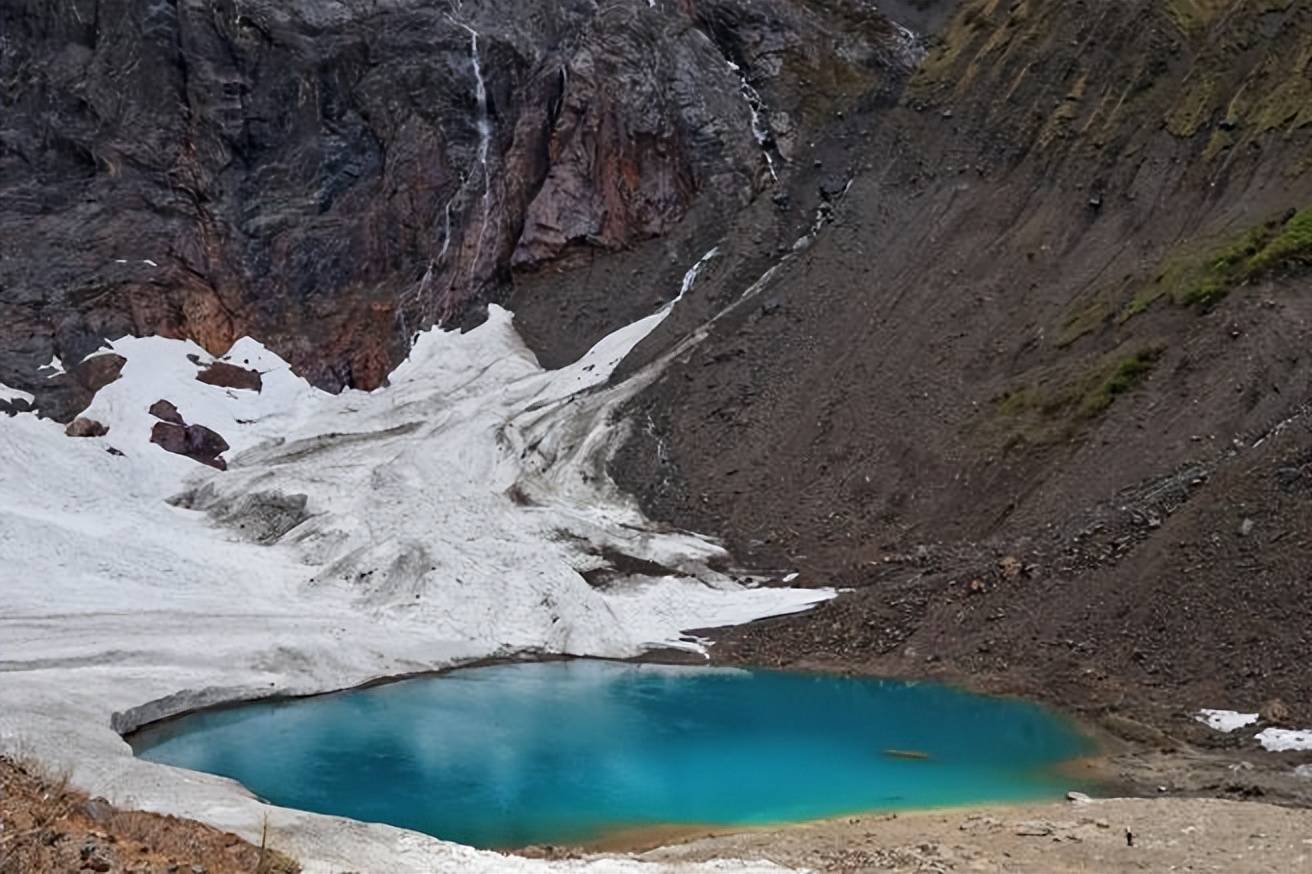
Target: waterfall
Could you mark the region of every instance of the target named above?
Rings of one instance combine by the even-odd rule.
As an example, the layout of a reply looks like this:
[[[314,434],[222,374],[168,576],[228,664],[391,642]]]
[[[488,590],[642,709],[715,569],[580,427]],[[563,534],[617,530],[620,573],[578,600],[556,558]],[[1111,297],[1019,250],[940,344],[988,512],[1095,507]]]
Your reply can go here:
[[[679,294],[674,302],[681,300],[692,288],[703,269],[708,265],[711,260],[718,256],[720,252],[718,246],[709,251],[684,274]]]
[[[476,157],[478,172],[482,180],[482,214],[469,271],[470,279],[478,265],[491,212],[491,185],[489,161],[493,129],[490,113],[487,85],[484,77],[479,32],[469,24],[448,14],[446,19],[470,35],[470,53],[476,109],[476,128],[479,139]],[[464,191],[476,174],[472,170],[465,177],[456,193],[443,207],[443,241],[439,253],[431,259],[423,277],[415,288],[404,297],[407,302],[421,302],[420,328],[439,318],[435,302],[431,319],[425,299],[430,295],[435,269],[445,261],[450,251],[452,234],[452,204]],[[410,333],[405,316],[405,301],[398,308],[398,319],[407,343],[412,343],[417,336]],[[456,2],[454,8],[456,12],[462,11],[462,3]]]
[[[757,90],[752,86],[738,64],[726,59],[729,68],[737,75],[740,85],[740,92],[749,109],[751,116],[751,128],[755,139],[760,147],[772,179],[777,182],[778,178],[771,146],[773,135],[763,117],[764,101]]]
[[[476,124],[479,135],[478,162],[482,172],[483,183],[482,208],[483,213],[470,270],[471,276],[477,265],[481,252],[482,245],[490,215],[491,182],[488,167],[488,160],[493,129],[491,124],[487,91],[483,71],[478,31],[468,24],[454,19],[450,19],[470,35],[470,48],[476,100],[478,114]]]

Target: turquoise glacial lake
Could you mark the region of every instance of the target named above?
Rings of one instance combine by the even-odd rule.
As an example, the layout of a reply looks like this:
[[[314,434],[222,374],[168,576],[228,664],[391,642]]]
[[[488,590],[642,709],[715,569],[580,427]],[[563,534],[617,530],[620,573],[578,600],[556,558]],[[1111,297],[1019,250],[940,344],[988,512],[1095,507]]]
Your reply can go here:
[[[1029,702],[978,696],[940,685],[793,673],[575,661],[483,666],[320,697],[264,702],[193,714],[139,732],[130,739],[138,755],[151,761],[227,776],[273,804],[398,826],[482,848],[589,842],[622,830],[665,825],[761,825],[871,811],[1055,798],[1076,783],[1057,774],[1057,764],[1091,752],[1093,746],[1069,722]]]

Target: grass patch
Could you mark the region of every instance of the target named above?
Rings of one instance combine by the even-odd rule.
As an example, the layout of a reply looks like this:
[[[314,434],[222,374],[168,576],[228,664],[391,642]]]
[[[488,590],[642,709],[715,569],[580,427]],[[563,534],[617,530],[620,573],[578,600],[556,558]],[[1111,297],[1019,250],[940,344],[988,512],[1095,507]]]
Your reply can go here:
[[[1075,343],[1080,338],[1097,330],[1115,314],[1115,304],[1101,298],[1086,306],[1065,320],[1055,340],[1056,347],[1065,349]]]
[[[1301,211],[1291,211],[1281,218],[1250,228],[1235,239],[1212,250],[1201,257],[1177,258],[1168,262],[1152,285],[1139,290],[1120,316],[1121,323],[1145,311],[1158,299],[1167,295],[1178,305],[1194,307],[1205,311],[1211,309],[1236,288],[1284,272],[1312,268],[1312,207]]]
[[[1154,368],[1163,351],[1160,347],[1150,347],[1114,361],[1109,374],[1082,395],[1077,412],[1081,418],[1090,418],[1101,413],[1110,407],[1119,396],[1129,393],[1142,384]]]
[[[1229,4],[1224,0],[1167,0],[1166,6],[1169,15],[1183,34],[1192,35],[1204,30],[1212,24],[1222,10]]]
[[[1022,385],[993,399],[993,420],[1005,437],[1004,445],[1010,447],[1021,444],[1044,445],[1070,440],[1076,435],[1081,425],[1103,414],[1120,398],[1138,389],[1154,370],[1165,350],[1160,346],[1147,346],[1128,353],[1115,354],[1094,360],[1086,372]]]
[[[1260,250],[1248,259],[1247,266],[1251,271],[1260,273],[1292,267],[1312,267],[1312,207],[1296,213],[1288,218],[1281,231]]]

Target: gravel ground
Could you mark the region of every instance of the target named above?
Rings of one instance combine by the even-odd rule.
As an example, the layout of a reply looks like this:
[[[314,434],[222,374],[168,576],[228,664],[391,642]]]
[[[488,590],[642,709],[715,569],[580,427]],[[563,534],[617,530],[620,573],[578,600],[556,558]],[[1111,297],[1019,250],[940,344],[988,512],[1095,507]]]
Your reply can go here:
[[[828,872],[898,872],[902,874],[938,874],[942,872],[999,872],[1031,874],[1105,874],[1109,872],[1223,872],[1227,874],[1295,874],[1312,871],[1312,811],[1253,802],[1173,798],[1165,799],[1117,799],[1011,807],[975,808],[878,816],[862,816],[786,828],[714,836],[649,851],[641,858],[661,862],[685,862],[727,857],[767,860],[785,866]],[[1127,845],[1127,831],[1133,838],[1133,846]]]

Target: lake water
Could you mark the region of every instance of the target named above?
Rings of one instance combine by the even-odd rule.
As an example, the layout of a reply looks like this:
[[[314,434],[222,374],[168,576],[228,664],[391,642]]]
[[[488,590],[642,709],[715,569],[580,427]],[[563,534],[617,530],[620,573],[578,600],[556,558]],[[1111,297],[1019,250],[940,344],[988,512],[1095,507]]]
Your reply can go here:
[[[1056,797],[1076,784],[1053,766],[1091,751],[1091,744],[1065,720],[1027,702],[976,696],[940,685],[776,672],[568,661],[483,667],[315,698],[259,703],[195,714],[140,732],[130,740],[144,759],[235,778],[262,798],[279,805],[395,825],[487,849],[591,841],[619,830],[674,824],[739,825],[804,820],[856,812]]]

